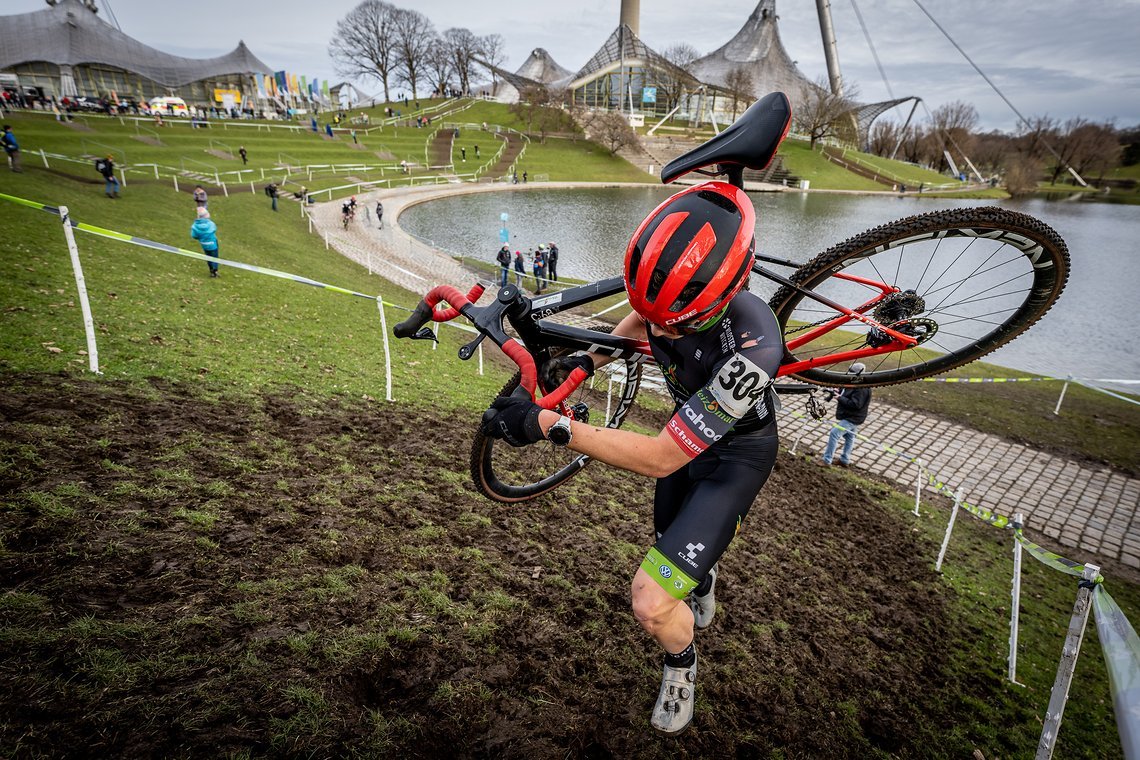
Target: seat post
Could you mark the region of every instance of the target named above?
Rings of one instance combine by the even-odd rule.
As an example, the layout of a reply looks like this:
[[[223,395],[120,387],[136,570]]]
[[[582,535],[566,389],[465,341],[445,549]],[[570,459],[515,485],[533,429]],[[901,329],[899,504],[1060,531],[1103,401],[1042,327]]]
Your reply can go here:
[[[727,181],[734,186],[743,190],[743,173],[744,167],[739,164],[732,163],[730,164],[718,164],[718,170],[727,175]]]

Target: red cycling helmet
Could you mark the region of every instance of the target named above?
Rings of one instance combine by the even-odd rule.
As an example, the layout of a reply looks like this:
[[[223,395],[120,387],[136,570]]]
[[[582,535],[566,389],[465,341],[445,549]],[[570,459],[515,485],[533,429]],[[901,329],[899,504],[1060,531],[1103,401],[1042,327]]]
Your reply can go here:
[[[742,190],[726,182],[710,181],[693,186],[673,195],[651,212],[634,233],[627,248],[624,267],[625,284],[631,307],[647,321],[660,327],[693,331],[709,325],[747,282],[754,259],[755,213],[751,202]]]

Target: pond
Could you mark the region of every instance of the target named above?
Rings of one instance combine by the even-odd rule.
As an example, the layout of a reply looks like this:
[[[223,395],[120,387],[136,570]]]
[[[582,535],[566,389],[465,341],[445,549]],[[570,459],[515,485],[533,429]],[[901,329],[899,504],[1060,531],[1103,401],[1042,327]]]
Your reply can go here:
[[[943,209],[994,204],[1029,214],[1053,226],[1069,244],[1073,267],[1066,290],[1046,317],[1022,336],[988,357],[992,362],[1030,372],[1065,377],[1140,379],[1138,291],[1140,287],[1140,258],[1131,246],[1140,239],[1140,206],[1034,200],[1022,201],[989,201],[830,193],[751,193],[757,213],[757,252],[802,262],[834,244],[871,227],[910,215]],[[666,188],[651,186],[645,188],[557,189],[461,195],[421,204],[406,211],[398,220],[406,230],[448,251],[492,262],[499,247],[500,213],[507,212],[511,250],[526,250],[552,240],[560,246],[559,274],[573,278],[593,279],[620,274],[625,246],[633,231],[647,213],[670,194]],[[753,291],[766,297],[775,289],[769,282],[754,277]]]

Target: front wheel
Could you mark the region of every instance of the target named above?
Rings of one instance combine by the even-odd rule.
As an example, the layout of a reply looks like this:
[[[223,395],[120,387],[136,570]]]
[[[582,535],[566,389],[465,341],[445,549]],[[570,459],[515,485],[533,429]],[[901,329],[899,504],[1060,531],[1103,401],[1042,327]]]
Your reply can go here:
[[[881,324],[919,339],[914,347],[861,359],[866,368],[857,384],[873,386],[890,385],[934,375],[973,361],[1017,337],[1046,313],[1065,287],[1070,263],[1066,244],[1052,228],[1033,217],[994,206],[940,211],[906,218],[867,231],[816,256],[792,275],[792,282],[847,307],[867,314]],[[785,285],[770,300],[789,347],[789,361],[819,361],[819,365],[794,374],[804,381],[829,385],[852,385],[853,376],[845,372],[847,364],[827,366],[828,355],[888,343],[883,332],[854,320],[804,341],[810,330],[836,317],[838,312]],[[871,281],[890,286],[896,291],[884,297]]]
[[[514,448],[502,441],[486,437],[477,428],[474,439],[470,459],[470,470],[476,488],[488,498],[505,503],[514,503],[532,499],[554,489],[583,469],[590,461],[589,457],[544,441],[521,448]],[[620,427],[632,405],[640,386],[642,366],[639,362],[618,360],[604,366],[582,384],[565,402],[566,406],[575,408],[575,417],[595,426],[616,428]],[[519,386],[520,374],[516,373],[500,392],[499,396],[508,396]]]

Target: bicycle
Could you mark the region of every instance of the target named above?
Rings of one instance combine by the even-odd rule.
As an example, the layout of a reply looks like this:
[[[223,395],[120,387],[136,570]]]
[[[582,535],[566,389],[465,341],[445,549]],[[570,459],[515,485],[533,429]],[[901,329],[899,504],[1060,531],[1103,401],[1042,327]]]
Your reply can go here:
[[[785,359],[776,376],[801,382],[776,385],[777,392],[810,392],[817,386],[890,385],[931,376],[971,362],[1015,338],[1043,316],[1060,295],[1068,278],[1069,254],[1063,239],[1048,225],[1027,215],[992,206],[923,213],[870,229],[820,253],[804,264],[757,253],[752,273],[781,285],[769,302],[785,335]],[[625,421],[639,390],[649,345],[640,341],[551,321],[554,315],[623,293],[623,278],[618,276],[530,299],[513,283],[500,288],[493,303],[476,306],[485,286],[477,284],[466,294],[448,284],[434,287],[394,331],[397,338],[436,339],[425,324],[466,317],[479,333],[458,351],[460,359],[469,359],[483,340],[489,337],[520,369],[499,393],[507,396],[521,384],[544,407],[585,422],[601,413],[601,426],[618,427]],[[662,181],[667,184],[690,172],[719,176],[743,188],[743,170],[766,168],[790,126],[790,105],[783,93],[772,93],[754,104],[729,128],[662,168]],[[477,490],[493,500],[510,503],[532,499],[556,488],[587,465],[590,458],[544,441],[518,450],[485,436],[476,428],[469,467]],[[614,356],[584,387],[585,371],[575,370],[558,388],[540,388],[537,370],[553,357],[579,350]],[[832,366],[862,361],[867,369],[856,377]],[[764,265],[788,268],[794,272],[787,278]]]

